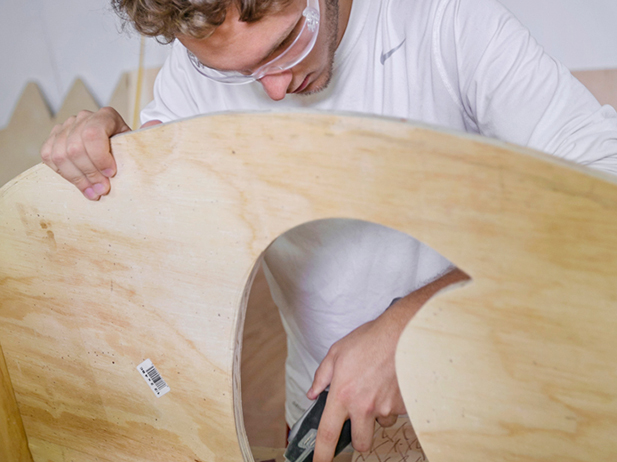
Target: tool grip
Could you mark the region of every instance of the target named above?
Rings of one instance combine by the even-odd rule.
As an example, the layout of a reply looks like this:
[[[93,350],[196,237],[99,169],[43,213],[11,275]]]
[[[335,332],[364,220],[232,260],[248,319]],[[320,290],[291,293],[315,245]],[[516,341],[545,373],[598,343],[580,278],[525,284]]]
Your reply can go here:
[[[312,462],[318,427],[327,401],[328,391],[324,390],[319,396],[294,427],[290,435],[290,439],[288,447],[285,453],[285,459],[289,462]],[[351,422],[348,418],[344,424],[337,444],[335,450],[335,456],[339,454],[343,449],[351,443]]]

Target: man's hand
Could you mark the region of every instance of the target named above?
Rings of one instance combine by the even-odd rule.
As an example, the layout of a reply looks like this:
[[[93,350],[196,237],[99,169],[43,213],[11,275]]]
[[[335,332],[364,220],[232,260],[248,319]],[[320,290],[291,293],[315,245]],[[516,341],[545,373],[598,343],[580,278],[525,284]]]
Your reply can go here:
[[[90,200],[97,200],[103,195],[107,194],[110,189],[110,178],[116,174],[116,165],[110,150],[110,136],[130,131],[129,127],[115,109],[105,107],[94,113],[87,111],[82,111],[76,116],[71,117],[62,124],[54,127],[41,149],[41,155],[43,162],[73,184]]]
[[[313,462],[331,462],[344,422],[351,418],[352,442],[354,448],[361,452],[370,451],[374,430],[374,423],[376,419],[384,426],[389,426],[394,424],[398,415],[406,412],[397,382],[394,364],[394,353],[398,337],[397,333],[398,329],[392,316],[384,314],[377,319],[361,326],[333,345],[317,370],[313,384],[307,395],[310,399],[314,399],[330,384],[328,397],[318,430]]]
[[[333,345],[317,370],[312,386],[306,397],[314,399],[330,384],[329,394],[318,430],[313,462],[331,462],[344,422],[349,418],[351,422],[353,447],[358,451],[363,452],[370,450],[373,437],[375,420],[384,427],[394,425],[398,416],[406,412],[398,384],[395,369],[395,352],[399,337],[409,321],[428,299],[441,289],[453,283],[469,279],[462,271],[456,269],[441,278],[399,300],[376,319],[359,327]]]

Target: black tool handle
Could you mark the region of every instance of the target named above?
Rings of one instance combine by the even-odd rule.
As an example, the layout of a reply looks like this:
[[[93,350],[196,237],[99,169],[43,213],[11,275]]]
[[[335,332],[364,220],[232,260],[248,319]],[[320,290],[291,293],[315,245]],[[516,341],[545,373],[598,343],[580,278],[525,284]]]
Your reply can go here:
[[[312,462],[315,444],[316,434],[325,406],[328,394],[328,390],[324,390],[318,397],[315,402],[303,417],[300,427],[294,437],[290,442],[285,454],[286,459],[291,462]],[[351,422],[348,418],[344,423],[340,437],[335,450],[335,456],[351,443]]]

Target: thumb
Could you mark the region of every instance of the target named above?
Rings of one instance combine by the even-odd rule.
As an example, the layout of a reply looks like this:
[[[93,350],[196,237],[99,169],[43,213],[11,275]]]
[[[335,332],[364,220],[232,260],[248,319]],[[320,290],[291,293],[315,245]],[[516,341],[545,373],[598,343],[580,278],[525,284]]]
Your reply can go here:
[[[307,397],[312,400],[316,399],[322,391],[324,391],[330,384],[332,380],[334,369],[334,361],[330,353],[328,353],[316,371],[312,385],[307,394]]]

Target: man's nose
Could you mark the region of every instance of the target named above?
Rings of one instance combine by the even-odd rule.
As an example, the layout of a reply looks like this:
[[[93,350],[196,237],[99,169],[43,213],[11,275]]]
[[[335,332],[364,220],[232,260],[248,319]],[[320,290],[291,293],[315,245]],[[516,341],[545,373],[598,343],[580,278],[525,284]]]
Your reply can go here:
[[[291,70],[287,70],[280,73],[268,75],[261,78],[260,81],[264,89],[270,98],[276,101],[282,100],[286,94],[293,77]]]

